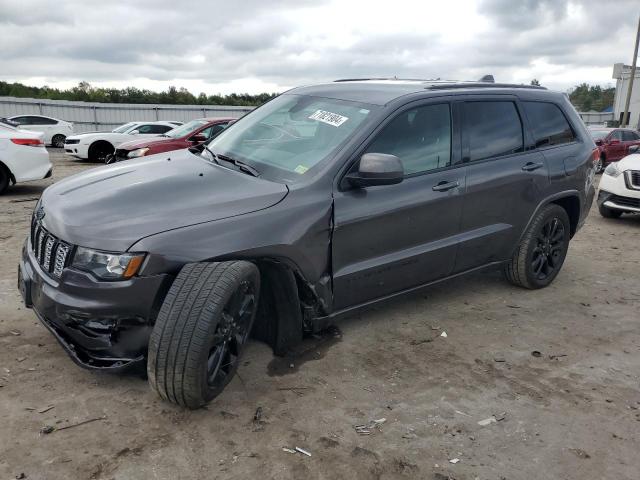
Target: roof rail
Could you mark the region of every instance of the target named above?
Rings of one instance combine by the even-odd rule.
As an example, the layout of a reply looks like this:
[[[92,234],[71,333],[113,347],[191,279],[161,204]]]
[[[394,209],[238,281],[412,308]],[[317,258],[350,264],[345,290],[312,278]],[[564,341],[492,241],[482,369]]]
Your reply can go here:
[[[532,85],[501,83],[496,83],[492,75],[485,75],[478,81],[467,81],[432,79],[415,79],[392,77],[347,78],[334,80],[334,83],[366,81],[404,81],[423,82],[426,89],[452,89],[475,88],[519,88],[526,89],[547,90],[546,87]]]
[[[425,86],[425,89],[437,90],[438,89],[453,89],[476,88],[519,88],[524,89],[547,90],[546,87],[530,85],[520,84],[497,83],[485,82],[454,82],[450,83],[436,83]]]
[[[333,81],[334,83],[339,82],[344,82],[367,81],[388,81],[393,80],[404,81],[408,81],[433,82],[440,81],[440,79],[426,79],[410,78],[388,77],[372,77],[368,78],[353,78],[337,79]]]

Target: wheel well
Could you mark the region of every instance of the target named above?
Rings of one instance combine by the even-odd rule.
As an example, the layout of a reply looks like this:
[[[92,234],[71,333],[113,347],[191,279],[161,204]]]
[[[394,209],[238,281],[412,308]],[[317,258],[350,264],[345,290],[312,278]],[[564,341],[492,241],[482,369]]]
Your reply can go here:
[[[270,345],[276,355],[283,355],[292,347],[302,340],[304,324],[298,281],[292,269],[280,262],[269,260],[260,260],[255,262],[259,269],[261,278],[261,285],[260,298],[252,336]]]
[[[0,162],[0,169],[1,169],[7,172],[11,183],[15,185],[16,181],[15,177],[9,168],[1,161]]]
[[[600,153],[600,159],[604,162],[606,159],[606,155],[604,151]]]
[[[580,217],[580,202],[577,196],[568,196],[553,201],[550,203],[556,204],[564,208],[567,213],[569,217],[571,230],[571,236],[573,236],[577,230],[578,224]]]
[[[96,148],[100,147],[101,146],[105,146],[111,149],[115,150],[115,147],[109,142],[105,140],[97,140],[90,145],[89,150],[88,149],[89,155]]]

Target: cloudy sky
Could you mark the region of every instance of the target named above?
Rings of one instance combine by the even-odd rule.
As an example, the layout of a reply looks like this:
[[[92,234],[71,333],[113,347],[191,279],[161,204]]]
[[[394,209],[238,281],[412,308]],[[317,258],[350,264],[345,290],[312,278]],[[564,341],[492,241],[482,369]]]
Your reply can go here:
[[[61,0],[0,0],[0,80],[67,88],[85,80],[96,86],[124,87],[133,86],[163,91],[170,85],[185,87],[194,93],[275,92],[292,86],[347,77],[384,76],[419,78],[476,79],[489,72],[499,81],[528,83],[534,77],[550,88],[565,90],[581,82],[610,85],[613,62],[630,63],[640,5],[637,0],[397,0],[380,2],[373,0]]]

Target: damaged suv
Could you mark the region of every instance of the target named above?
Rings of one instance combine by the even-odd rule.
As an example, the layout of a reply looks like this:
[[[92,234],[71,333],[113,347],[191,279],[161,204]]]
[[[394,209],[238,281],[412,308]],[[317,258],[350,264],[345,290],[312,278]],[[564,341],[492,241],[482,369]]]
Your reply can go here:
[[[595,144],[565,95],[536,87],[477,82],[404,81],[395,79],[342,81],[290,90],[245,116],[200,151],[175,151],[96,169],[64,179],[46,189],[36,207],[19,266],[18,281],[24,300],[79,366],[112,372],[145,365],[151,387],[165,399],[193,409],[203,405],[218,395],[232,378],[250,334],[269,343],[278,355],[299,341],[305,332],[317,331],[362,307],[448,278],[490,266],[501,266],[510,282],[532,290],[549,285],[561,269],[570,240],[583,223],[593,199]]]

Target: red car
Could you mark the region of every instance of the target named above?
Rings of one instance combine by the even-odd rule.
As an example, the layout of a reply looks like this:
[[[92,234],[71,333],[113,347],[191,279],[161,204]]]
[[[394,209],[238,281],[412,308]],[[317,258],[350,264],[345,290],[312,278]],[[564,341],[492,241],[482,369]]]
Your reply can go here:
[[[631,145],[640,145],[640,132],[629,128],[590,128],[589,130],[599,150],[599,159],[596,170],[598,173],[603,171],[609,163],[617,161],[629,154],[628,150]]]
[[[212,139],[220,133],[231,123],[237,119],[227,118],[205,118],[191,121],[175,128],[162,135],[143,139],[130,141],[122,144],[115,150],[114,157],[110,163],[181,149],[187,148],[198,145]]]

